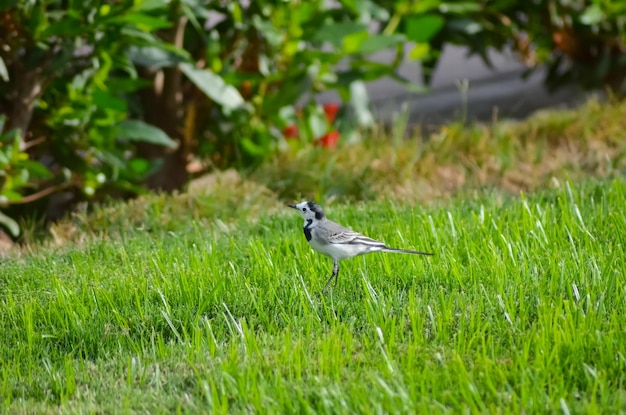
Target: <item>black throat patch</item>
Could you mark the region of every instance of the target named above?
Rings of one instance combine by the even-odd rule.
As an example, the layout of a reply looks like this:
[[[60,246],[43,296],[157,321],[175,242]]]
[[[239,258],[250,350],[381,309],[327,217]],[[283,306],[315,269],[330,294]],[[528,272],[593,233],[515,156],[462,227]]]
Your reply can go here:
[[[310,241],[312,237],[310,226],[312,223],[312,219],[309,219],[305,222],[307,222],[303,229],[307,241]]]

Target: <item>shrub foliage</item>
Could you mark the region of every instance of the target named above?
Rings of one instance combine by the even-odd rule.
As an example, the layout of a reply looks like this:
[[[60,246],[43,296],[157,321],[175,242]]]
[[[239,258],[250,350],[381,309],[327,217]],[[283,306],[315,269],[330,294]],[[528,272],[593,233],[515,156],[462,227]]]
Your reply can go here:
[[[445,43],[462,43],[487,60],[487,47],[514,47],[528,64],[550,63],[550,83],[573,79],[587,86],[609,85],[620,91],[624,77],[624,7],[615,2],[428,1],[344,0],[331,5],[326,1],[251,1],[247,4],[209,0],[62,1],[58,0],[6,1],[0,5],[0,205],[0,221],[15,237],[20,232],[11,217],[25,212],[24,207],[50,210],[49,196],[62,192],[72,201],[109,195],[133,195],[145,188],[172,190],[181,188],[187,181],[190,162],[203,169],[233,165],[252,167],[276,150],[313,142],[334,148],[339,138],[374,122],[368,108],[364,82],[388,76],[413,88],[395,72],[405,57],[405,43],[413,42],[407,58],[422,60],[427,84]],[[314,94],[329,89],[336,90],[356,121],[348,123],[343,109],[329,117],[328,108],[314,104]],[[392,62],[373,61],[372,55],[383,50],[396,50]],[[564,68],[563,59],[575,63]]]

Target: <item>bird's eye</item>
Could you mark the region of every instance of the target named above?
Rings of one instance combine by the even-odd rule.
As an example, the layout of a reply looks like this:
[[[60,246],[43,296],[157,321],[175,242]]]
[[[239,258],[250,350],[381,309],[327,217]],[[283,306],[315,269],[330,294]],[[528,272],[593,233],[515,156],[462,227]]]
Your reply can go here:
[[[308,210],[305,208],[303,208],[302,211],[305,212]]]

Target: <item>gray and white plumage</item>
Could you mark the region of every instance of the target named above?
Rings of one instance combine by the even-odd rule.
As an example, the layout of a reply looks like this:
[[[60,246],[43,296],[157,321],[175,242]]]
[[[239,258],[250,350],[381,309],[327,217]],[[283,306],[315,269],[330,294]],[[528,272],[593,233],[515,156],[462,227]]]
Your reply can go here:
[[[337,282],[339,270],[339,261],[372,252],[386,252],[425,255],[434,255],[429,253],[388,247],[382,242],[373,239],[345,227],[337,223],[327,219],[321,207],[314,202],[302,202],[297,204],[286,205],[297,210],[302,214],[305,220],[303,229],[306,239],[315,250],[333,259],[333,273],[325,285],[324,291],[333,279]]]

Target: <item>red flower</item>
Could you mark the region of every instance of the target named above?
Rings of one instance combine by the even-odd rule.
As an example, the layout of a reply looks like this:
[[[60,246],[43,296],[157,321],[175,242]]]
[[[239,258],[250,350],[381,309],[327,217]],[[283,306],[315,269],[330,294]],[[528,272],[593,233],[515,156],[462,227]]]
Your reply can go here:
[[[333,123],[335,119],[336,115],[339,110],[339,105],[334,103],[326,103],[328,104],[324,104],[323,109],[326,115],[326,117],[329,123]]]
[[[337,131],[331,131],[318,139],[316,142],[316,145],[327,148],[335,149],[337,145],[337,143],[340,137],[340,133]]]
[[[299,134],[298,127],[295,125],[287,125],[283,130],[283,134],[286,139],[293,139],[298,138]]]

